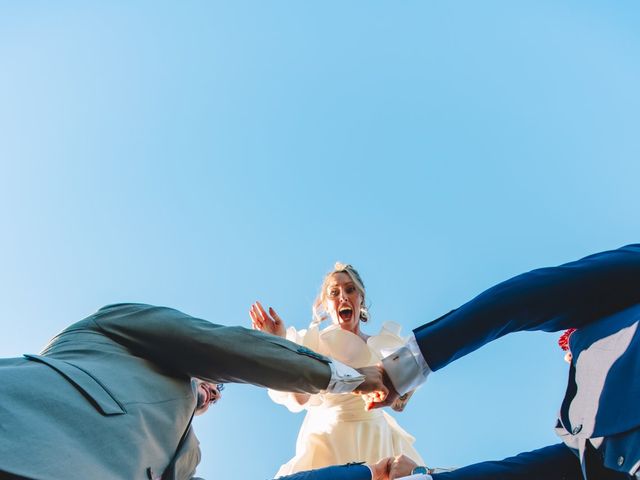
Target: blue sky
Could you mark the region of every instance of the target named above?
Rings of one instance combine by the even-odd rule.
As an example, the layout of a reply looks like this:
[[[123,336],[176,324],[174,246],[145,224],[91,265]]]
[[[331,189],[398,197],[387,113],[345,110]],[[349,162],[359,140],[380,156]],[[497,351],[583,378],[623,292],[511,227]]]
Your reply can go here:
[[[443,314],[497,282],[532,268],[570,261],[590,253],[638,241],[637,187],[640,176],[640,31],[638,2],[377,1],[95,2],[0,2],[0,177],[2,357],[38,351],[55,332],[110,302],[135,301],[168,305],[217,323],[249,325],[248,306],[257,299],[275,307],[289,324],[304,328],[310,319],[310,306],[324,275],[337,259],[356,265],[367,284],[373,320],[366,330],[374,334],[385,319],[400,322],[406,331]],[[497,458],[556,442],[552,429],[568,372],[554,334],[522,333],[504,338],[434,374],[397,419],[416,439],[416,445],[429,464],[447,466]],[[264,390],[231,384],[222,402],[195,423],[204,457],[198,474],[206,478],[268,478],[292,455],[301,418],[270,402]]]

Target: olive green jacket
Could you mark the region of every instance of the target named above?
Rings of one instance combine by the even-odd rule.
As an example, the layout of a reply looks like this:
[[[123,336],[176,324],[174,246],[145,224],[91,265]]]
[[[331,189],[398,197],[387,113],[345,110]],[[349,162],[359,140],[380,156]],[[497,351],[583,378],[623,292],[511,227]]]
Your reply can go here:
[[[71,326],[54,338],[41,354],[0,360],[0,471],[38,480],[180,480],[192,478],[200,458],[198,442],[190,426],[196,403],[196,394],[191,379],[195,377],[214,383],[247,383],[276,389],[314,393],[326,388],[330,379],[329,359],[283,339],[245,328],[216,325],[169,308],[137,304],[119,304],[105,307],[89,317]]]

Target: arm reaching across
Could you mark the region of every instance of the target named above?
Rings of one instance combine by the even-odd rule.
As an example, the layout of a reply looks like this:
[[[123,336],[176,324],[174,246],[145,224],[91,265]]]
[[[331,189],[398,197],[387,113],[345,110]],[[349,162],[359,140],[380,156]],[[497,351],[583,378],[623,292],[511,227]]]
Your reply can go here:
[[[614,250],[588,256],[580,260],[553,267],[537,269],[514,277],[487,290],[460,307],[435,320],[415,329],[408,344],[382,360],[386,372],[395,389],[402,394],[414,389],[426,380],[427,375],[444,367],[453,361],[508,333],[539,330],[550,332],[570,328],[582,328],[602,318],[630,307],[640,301],[640,244],[633,244]],[[390,394],[384,402],[371,402],[371,408],[387,406],[395,399]]]
[[[506,334],[521,331],[540,331],[552,332],[570,328],[581,328],[634,305],[640,301],[640,243],[591,255],[576,261],[553,267],[537,269],[509,279],[485,291],[467,303],[440,318],[414,330],[416,340],[424,359],[432,371],[437,371],[457,359]]]
[[[150,360],[176,374],[197,378],[212,383],[249,383],[278,390],[305,393],[318,393],[324,391],[332,393],[349,393],[356,389],[361,393],[385,391],[381,371],[365,369],[361,372],[285,339],[241,327],[217,325],[170,308],[139,304],[119,304],[105,307],[87,319],[74,325],[71,329],[91,329],[96,328],[139,356]]]
[[[101,331],[139,356],[150,360],[176,374],[197,378],[213,383],[250,383],[255,385],[290,391],[315,393],[325,390],[329,384],[332,376],[331,359],[279,337],[236,326],[217,325],[170,308],[139,304],[119,304],[104,307],[87,320],[97,326]]]

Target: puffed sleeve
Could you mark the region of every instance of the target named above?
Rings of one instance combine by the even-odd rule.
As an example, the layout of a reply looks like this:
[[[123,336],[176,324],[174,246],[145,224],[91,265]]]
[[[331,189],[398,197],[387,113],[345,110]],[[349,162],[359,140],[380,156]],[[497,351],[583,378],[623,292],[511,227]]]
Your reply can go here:
[[[286,332],[286,339],[315,351],[317,351],[319,342],[319,332],[317,327],[313,327],[308,329],[297,330],[293,327],[289,327]],[[269,397],[276,403],[284,406],[292,412],[296,413],[306,409],[309,405],[319,403],[315,395],[312,395],[308,402],[301,405],[296,399],[295,394],[287,392],[270,389],[268,391]]]
[[[403,346],[406,343],[407,339],[400,336],[401,327],[398,323],[391,321],[386,321],[382,326],[379,334],[370,337],[367,343],[377,356],[380,359],[384,358]]]

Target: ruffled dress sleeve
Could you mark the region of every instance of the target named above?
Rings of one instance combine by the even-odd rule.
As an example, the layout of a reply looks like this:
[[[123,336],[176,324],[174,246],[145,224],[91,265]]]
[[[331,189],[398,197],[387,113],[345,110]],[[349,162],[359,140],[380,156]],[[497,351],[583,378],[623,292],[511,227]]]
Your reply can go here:
[[[292,412],[296,413],[306,409],[308,406],[317,405],[321,401],[317,395],[310,395],[309,401],[302,406],[295,398],[295,394],[289,392],[285,392],[269,389],[267,394],[275,403],[283,405]],[[318,352],[319,338],[319,332],[317,327],[311,327],[308,329],[296,330],[293,326],[286,329],[286,339]]]
[[[391,354],[401,347],[406,343],[407,339],[400,336],[401,327],[398,323],[391,321],[386,321],[382,326],[379,334],[372,336],[368,339],[367,344],[372,351],[381,359]]]

